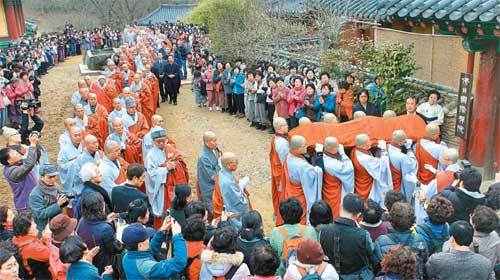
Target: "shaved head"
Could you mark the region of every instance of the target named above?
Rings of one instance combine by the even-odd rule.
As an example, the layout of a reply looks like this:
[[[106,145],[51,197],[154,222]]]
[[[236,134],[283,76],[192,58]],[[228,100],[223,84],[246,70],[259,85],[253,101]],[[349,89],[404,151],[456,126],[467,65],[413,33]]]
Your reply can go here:
[[[224,167],[226,167],[230,164],[238,160],[234,153],[230,152],[224,152],[221,158],[221,162]]]
[[[293,150],[304,150],[304,154],[305,152],[306,139],[303,136],[299,135],[293,135],[290,141],[290,149]]]
[[[203,141],[206,142],[216,137],[216,134],[214,132],[210,131],[206,131],[205,133],[204,131],[203,137]]]
[[[435,140],[440,133],[440,129],[438,125],[434,124],[427,124],[425,130],[425,136],[426,136],[434,140]]]
[[[457,149],[453,148],[446,148],[443,155],[444,160],[446,160],[452,163],[453,164],[457,162],[459,158],[459,154]]]
[[[366,115],[363,111],[356,111],[355,113],[354,111],[353,118],[354,120],[359,119],[367,116]]]
[[[311,124],[311,120],[309,118],[305,117],[301,117],[298,122],[298,125],[301,126],[307,124]]]
[[[279,117],[277,117],[273,119],[273,126],[276,131],[278,131],[281,126],[286,126],[288,125],[286,121],[286,119]]]
[[[324,150],[330,153],[335,154],[338,152],[338,148],[339,144],[337,139],[334,137],[326,137],[324,141]]]
[[[106,155],[115,150],[115,149],[120,147],[119,143],[118,143],[115,141],[109,140],[105,142],[104,147],[104,151]]]
[[[355,137],[355,144],[357,148],[366,148],[366,146],[370,144],[370,139],[368,135],[366,134],[360,134]]]
[[[98,140],[94,135],[88,134],[90,135],[86,135],[84,138],[84,140],[85,144],[97,142]]]
[[[332,113],[326,113],[324,116],[323,122],[324,121],[326,123],[337,123],[338,121],[336,116]]]
[[[398,144],[405,140],[407,138],[405,132],[402,130],[394,130],[392,134],[392,144]]]
[[[395,112],[391,110],[387,110],[384,112],[382,117],[385,118],[390,118],[395,117],[397,116]]]
[[[75,120],[72,118],[66,118],[63,123],[65,128],[69,131],[71,127],[75,126]]]
[[[156,114],[151,117],[152,126],[154,127],[155,126],[162,126],[163,121],[164,121],[162,116]]]

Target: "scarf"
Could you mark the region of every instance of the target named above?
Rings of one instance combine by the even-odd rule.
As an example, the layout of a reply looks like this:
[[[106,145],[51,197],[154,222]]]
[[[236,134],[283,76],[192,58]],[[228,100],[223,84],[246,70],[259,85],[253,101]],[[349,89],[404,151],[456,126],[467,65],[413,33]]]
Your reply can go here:
[[[288,134],[275,133],[277,134],[274,134],[278,137],[280,137],[286,139],[288,142]]]
[[[46,185],[42,180],[39,180],[39,188],[41,192],[42,192],[44,196],[44,200],[46,201],[46,205],[50,205],[56,203],[59,190],[57,185],[51,186]]]

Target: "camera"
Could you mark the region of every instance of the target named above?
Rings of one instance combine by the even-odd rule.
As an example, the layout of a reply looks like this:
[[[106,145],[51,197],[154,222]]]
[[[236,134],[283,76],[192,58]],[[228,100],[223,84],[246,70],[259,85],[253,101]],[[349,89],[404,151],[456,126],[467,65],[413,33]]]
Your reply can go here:
[[[456,180],[460,179],[462,173],[465,169],[469,169],[472,168],[472,164],[467,160],[460,160],[460,169],[458,171],[454,172],[454,177]]]
[[[69,199],[74,199],[76,196],[76,194],[71,192],[61,192],[60,195],[61,197],[64,196],[68,198]]]
[[[37,136],[39,139],[41,136],[41,132],[37,131],[33,131],[29,134],[35,136]]]
[[[28,110],[30,108],[40,108],[41,106],[41,102],[39,100],[35,100],[31,99],[32,100],[26,100],[22,102],[21,102],[20,106],[21,110]]]

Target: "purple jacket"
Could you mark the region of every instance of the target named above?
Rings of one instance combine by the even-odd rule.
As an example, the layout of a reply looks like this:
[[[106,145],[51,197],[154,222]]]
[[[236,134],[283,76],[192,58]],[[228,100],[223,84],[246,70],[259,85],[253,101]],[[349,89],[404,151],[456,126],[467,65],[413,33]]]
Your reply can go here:
[[[29,147],[26,158],[18,165],[6,166],[4,168],[3,174],[8,182],[11,189],[13,193],[14,199],[14,203],[16,210],[20,210],[25,209],[29,207],[29,196],[31,192],[38,183],[37,176],[33,170],[35,166],[38,159],[36,147]]]

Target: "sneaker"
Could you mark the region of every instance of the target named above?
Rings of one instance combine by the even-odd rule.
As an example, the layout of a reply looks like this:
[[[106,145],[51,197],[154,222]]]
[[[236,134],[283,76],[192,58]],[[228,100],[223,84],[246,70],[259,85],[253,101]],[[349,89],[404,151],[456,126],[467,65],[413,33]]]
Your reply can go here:
[[[221,111],[221,108],[217,106],[216,107],[216,111]]]
[[[214,108],[210,107],[208,108],[210,112],[214,110],[212,109]]]

